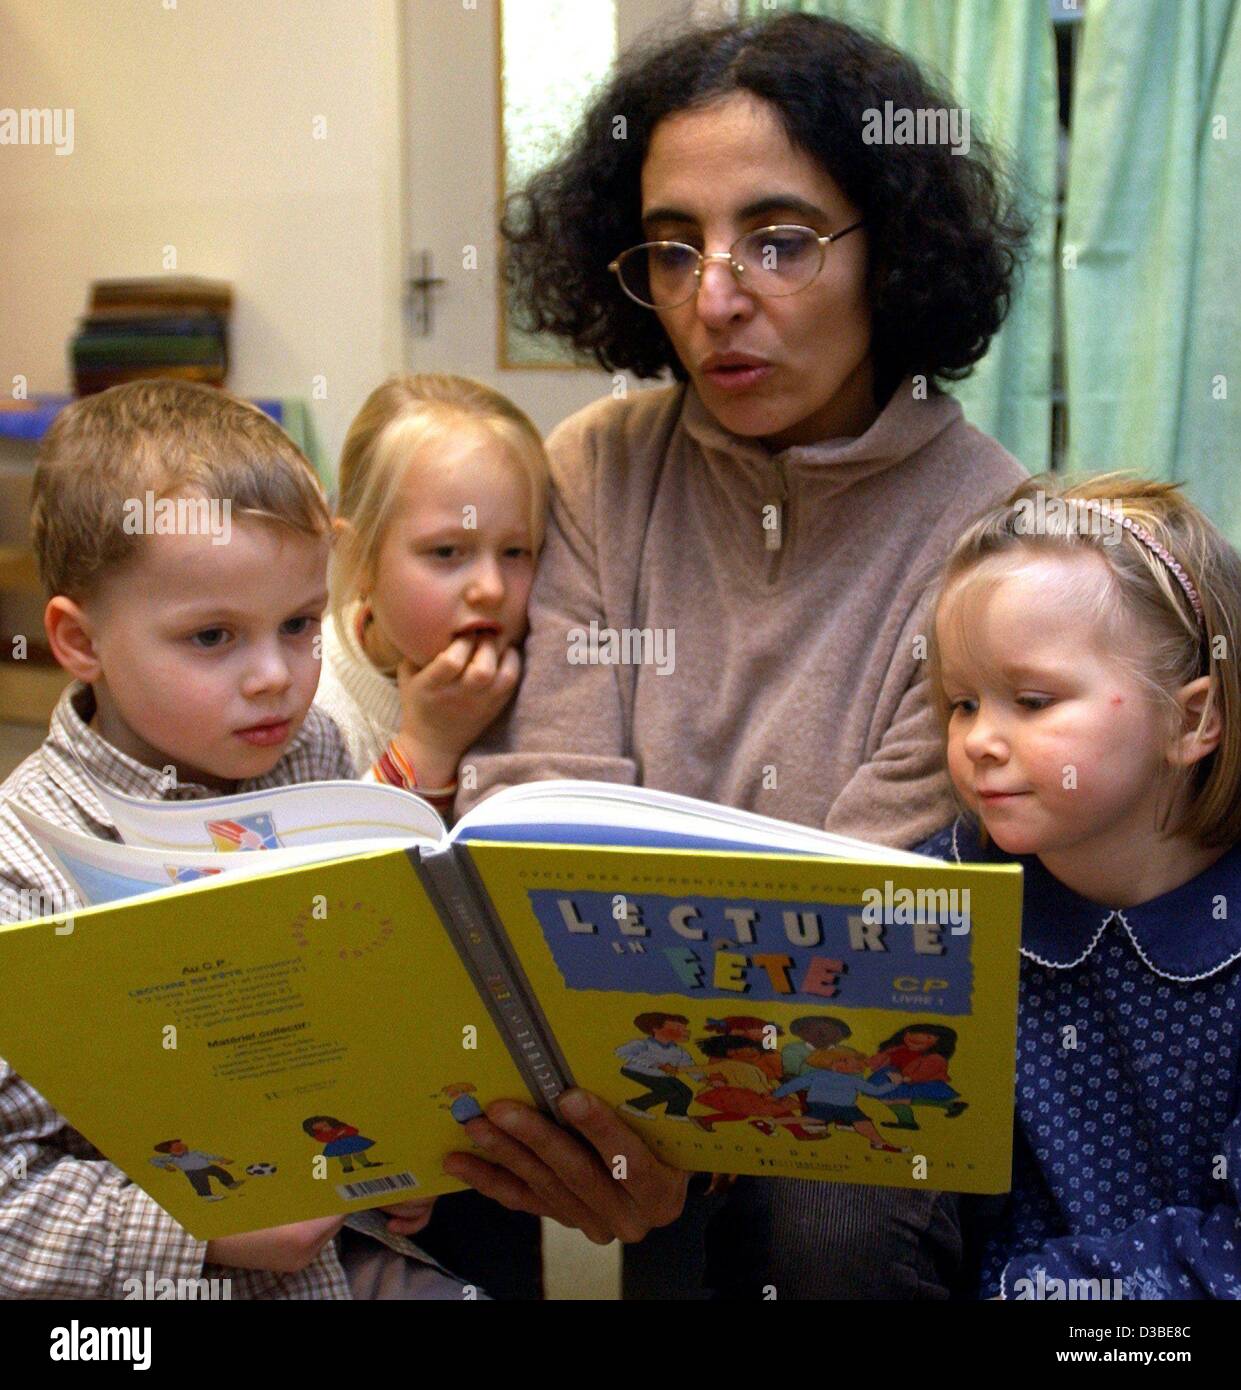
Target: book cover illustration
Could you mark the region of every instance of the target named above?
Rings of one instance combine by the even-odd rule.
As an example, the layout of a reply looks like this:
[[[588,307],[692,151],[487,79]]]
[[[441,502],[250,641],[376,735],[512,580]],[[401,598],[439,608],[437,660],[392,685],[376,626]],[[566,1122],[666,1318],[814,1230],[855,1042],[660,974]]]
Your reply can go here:
[[[792,1176],[982,1192],[1007,1191],[1010,1175],[1021,877],[1020,868],[880,865],[773,856],[765,863],[723,852],[538,849],[473,842],[469,852],[577,1083],[604,1096],[666,1161],[697,1170]]]

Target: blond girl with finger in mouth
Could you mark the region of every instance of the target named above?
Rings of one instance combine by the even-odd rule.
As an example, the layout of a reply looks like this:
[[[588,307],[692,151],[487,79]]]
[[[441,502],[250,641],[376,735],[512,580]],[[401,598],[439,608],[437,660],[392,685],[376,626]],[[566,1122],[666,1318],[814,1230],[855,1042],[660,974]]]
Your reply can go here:
[[[416,791],[446,815],[451,811],[460,756],[502,711],[517,689],[528,598],[543,534],[548,491],[547,466],[540,436],[527,416],[503,396],[478,382],[442,374],[393,375],[370,395],[350,427],[341,456],[335,541],[330,578],[330,621],[325,625],[319,703],[341,726],[360,775]]]

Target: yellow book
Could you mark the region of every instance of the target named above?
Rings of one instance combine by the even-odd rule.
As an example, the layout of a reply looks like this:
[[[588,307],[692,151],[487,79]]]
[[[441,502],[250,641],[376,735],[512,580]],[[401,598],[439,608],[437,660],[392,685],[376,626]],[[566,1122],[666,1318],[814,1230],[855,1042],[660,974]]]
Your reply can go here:
[[[1007,1191],[1010,1181],[1021,868],[951,865],[664,793],[578,781],[515,786],[480,804],[449,833],[416,796],[356,783],[328,783],[197,802],[142,802],[98,789],[126,843],[98,841],[20,813],[92,907],[46,904],[46,916],[0,927],[0,1053],[104,1153],[191,1232],[203,1239],[456,1190],[440,1162],[470,1141],[461,1126],[496,1098],[524,1099],[552,1110],[564,1089],[579,1084],[602,1096],[663,1160],[688,1169],[980,1192]]]

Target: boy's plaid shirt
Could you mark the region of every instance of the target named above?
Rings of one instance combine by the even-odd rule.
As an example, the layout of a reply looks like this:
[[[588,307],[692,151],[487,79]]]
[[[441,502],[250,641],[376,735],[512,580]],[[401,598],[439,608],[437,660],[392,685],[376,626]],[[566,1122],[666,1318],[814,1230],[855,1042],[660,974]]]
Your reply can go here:
[[[114,1299],[124,1297],[126,1279],[167,1278],[229,1278],[233,1299],[349,1299],[349,1288],[332,1242],[305,1271],[289,1275],[204,1265],[205,1243],[195,1239],[66,1122],[38,1093],[0,1059],[0,1299],[43,1298]],[[161,773],[121,753],[87,725],[95,704],[90,688],[74,682],[58,702],[45,743],[0,786],[0,793],[58,824],[116,841],[119,837],[83,775],[79,762],[99,781],[121,792],[155,799],[198,800],[219,794],[197,783],[165,789]],[[0,921],[20,920],[81,905],[71,885],[24,830],[10,809],[0,800]],[[354,768],[338,729],[329,717],[313,707],[289,750],[266,777],[238,784],[238,792],[309,781],[354,778]],[[18,1177],[22,1159],[27,1176]]]

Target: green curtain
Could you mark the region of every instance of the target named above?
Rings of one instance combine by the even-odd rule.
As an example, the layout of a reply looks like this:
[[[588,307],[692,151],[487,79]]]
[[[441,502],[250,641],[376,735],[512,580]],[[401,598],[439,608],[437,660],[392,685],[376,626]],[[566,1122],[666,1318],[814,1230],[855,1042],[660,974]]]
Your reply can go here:
[[[1241,491],[1232,458],[1241,440],[1241,360],[1239,356],[1237,271],[1241,266],[1241,4],[1236,0],[1088,0],[1075,86],[1062,276],[1066,320],[1069,462],[1074,471],[1096,472],[1122,466],[1152,477],[1185,481],[1188,493],[1236,544],[1241,543]]]
[[[1058,131],[1055,51],[1047,0],[782,0],[774,5],[762,0],[743,0],[742,13],[758,19],[789,8],[836,18],[878,34],[916,59],[970,114],[970,138],[981,136],[996,148],[1016,175],[1022,207],[1034,226],[1030,257],[1007,321],[970,378],[953,386],[972,424],[996,438],[1034,473],[1050,467],[1054,294],[1055,184]]]

